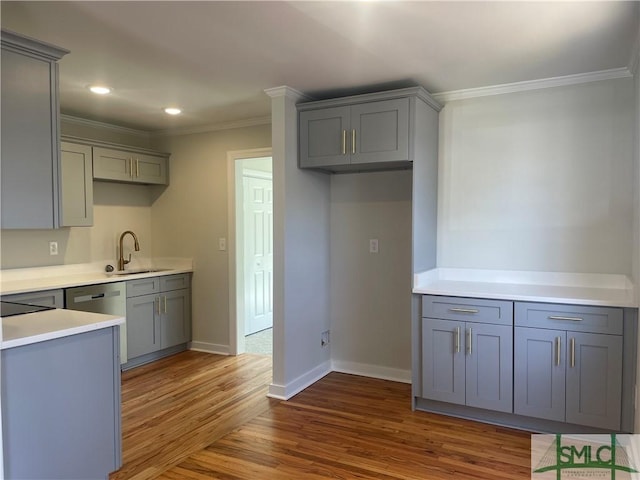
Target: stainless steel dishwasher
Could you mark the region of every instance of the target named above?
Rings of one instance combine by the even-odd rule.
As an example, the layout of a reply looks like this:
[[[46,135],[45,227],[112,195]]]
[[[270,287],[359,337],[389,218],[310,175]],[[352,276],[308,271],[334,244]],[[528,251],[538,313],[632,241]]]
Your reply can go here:
[[[125,282],[115,282],[102,284],[71,288],[65,289],[65,303],[66,309],[121,316],[126,318],[126,286]],[[120,328],[120,364],[126,363],[127,359],[126,322]]]

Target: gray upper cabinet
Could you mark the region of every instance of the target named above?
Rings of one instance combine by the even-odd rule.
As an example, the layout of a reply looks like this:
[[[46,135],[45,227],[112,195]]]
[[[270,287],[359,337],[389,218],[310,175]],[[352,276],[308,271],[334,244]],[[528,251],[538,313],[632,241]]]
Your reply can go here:
[[[516,302],[515,315],[515,341],[514,410],[516,414],[618,431],[621,425],[623,362],[623,328],[622,310],[613,308]]]
[[[56,62],[69,51],[3,30],[2,34],[1,79],[2,86],[1,93],[1,154],[2,164],[1,187],[1,228],[6,229],[50,229],[59,227],[59,139],[58,66]]]
[[[116,181],[130,183],[149,184],[168,185],[168,156],[155,155],[137,150],[124,150],[100,147],[93,147],[93,178],[97,180]]]
[[[415,115],[415,102],[424,102],[436,111],[441,107],[421,87],[345,98],[299,104],[299,164],[301,168],[317,169],[331,172],[409,168],[413,160]]]
[[[513,343],[512,336],[512,302],[429,296],[424,296],[423,301],[422,340],[422,396],[427,399],[504,412],[512,412]]]
[[[61,192],[61,227],[88,226],[93,226],[93,181],[92,152],[91,147],[85,145],[61,142],[61,180],[60,184]]]

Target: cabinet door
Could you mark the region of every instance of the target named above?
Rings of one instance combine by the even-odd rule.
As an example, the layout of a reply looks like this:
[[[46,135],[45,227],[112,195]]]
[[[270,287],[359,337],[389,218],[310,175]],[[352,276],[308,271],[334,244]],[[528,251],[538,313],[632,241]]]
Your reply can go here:
[[[139,154],[133,155],[134,161],[133,181],[140,183],[151,184],[168,184],[167,165],[167,158],[149,155]]]
[[[127,355],[129,360],[148,353],[158,350],[160,347],[160,340],[159,299],[158,295],[146,295],[127,299],[127,319],[126,323],[127,333]]]
[[[55,87],[57,79],[57,65],[35,57],[24,55],[2,48],[1,63],[1,149],[2,169],[0,193],[1,228],[32,229],[51,229],[58,227],[58,160],[57,120],[57,99]]]
[[[351,149],[351,164],[406,161],[410,160],[409,153],[409,98],[404,98],[355,105],[351,107],[351,129],[349,133]]]
[[[514,337],[514,413],[532,417],[560,421],[565,421],[565,364],[566,336],[564,331],[560,331],[521,327],[516,327]]]
[[[93,147],[93,175],[94,179],[103,180],[108,180],[132,182],[133,161],[132,154],[128,152],[98,147]]]
[[[620,430],[621,410],[622,348],[622,337],[611,335],[567,332],[568,342],[566,384],[566,422],[614,430]]]
[[[93,181],[92,150],[90,146],[61,142],[61,220],[60,224],[64,227],[81,226],[93,226]]]
[[[187,289],[183,290],[177,290],[163,293],[161,297],[162,304],[161,331],[161,348],[165,348],[185,343],[190,341],[190,327],[191,323],[190,306],[190,290]]]
[[[464,322],[423,318],[422,323],[422,397],[429,399],[465,405],[465,357],[463,336],[464,332]]]
[[[301,112],[299,118],[300,138],[300,167],[309,168],[349,164],[349,138],[350,133],[349,120],[349,107],[335,107]]]
[[[473,323],[467,323],[465,334],[466,366],[466,405],[498,411],[512,413],[513,380],[513,343],[511,326]]]

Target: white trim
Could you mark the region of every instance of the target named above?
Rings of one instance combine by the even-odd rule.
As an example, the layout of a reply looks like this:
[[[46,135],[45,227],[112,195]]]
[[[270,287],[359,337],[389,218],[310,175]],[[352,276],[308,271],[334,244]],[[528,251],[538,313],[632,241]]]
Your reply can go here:
[[[205,342],[197,342],[195,341],[190,343],[189,348],[190,350],[208,353],[222,355],[230,355],[229,346],[227,345],[214,344]]]
[[[272,172],[263,171],[259,170],[247,169],[243,169],[242,171],[243,177],[248,177],[252,178],[268,180],[272,180],[273,177]]]
[[[244,346],[239,339],[237,297],[237,284],[238,280],[236,264],[237,249],[236,224],[236,161],[251,158],[272,157],[272,147],[261,148],[232,151],[227,151],[227,202],[228,208],[227,215],[228,221],[227,236],[228,279],[229,283],[229,350],[230,354],[235,355],[244,352]]]
[[[412,380],[411,370],[399,369],[375,365],[340,361],[331,361],[332,371],[349,374],[398,382],[411,384]]]
[[[72,116],[71,115],[61,114],[60,117],[61,122],[76,125],[114,131],[118,133],[142,137],[149,139],[152,133],[152,132],[125,127],[98,121]]]
[[[313,100],[313,98],[293,88],[286,86],[280,86],[263,90],[268,96],[272,98],[276,98],[284,96],[290,98],[296,102],[303,101],[309,101]]]
[[[150,135],[154,137],[160,136],[177,135],[186,135],[219,131],[239,128],[243,128],[262,125],[266,125],[271,123],[271,116],[249,118],[245,119],[193,127],[176,128],[161,130],[150,132]]]
[[[632,77],[631,71],[626,67],[614,69],[578,74],[512,83],[444,92],[431,94],[437,101],[446,103],[452,101],[468,99],[479,97],[489,96],[520,92],[554,87],[574,85],[604,80],[627,78]]]
[[[287,400],[316,382],[331,372],[331,361],[326,361],[292,381],[286,385],[270,384],[269,388],[268,397],[283,400]]]

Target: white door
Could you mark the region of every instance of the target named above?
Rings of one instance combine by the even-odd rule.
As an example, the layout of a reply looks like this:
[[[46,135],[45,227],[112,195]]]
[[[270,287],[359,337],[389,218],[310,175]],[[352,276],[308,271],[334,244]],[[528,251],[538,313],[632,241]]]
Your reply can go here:
[[[273,197],[272,182],[269,174],[249,173],[245,171],[243,178],[244,204],[244,224],[245,276],[245,336],[273,326],[273,244],[272,237]]]

